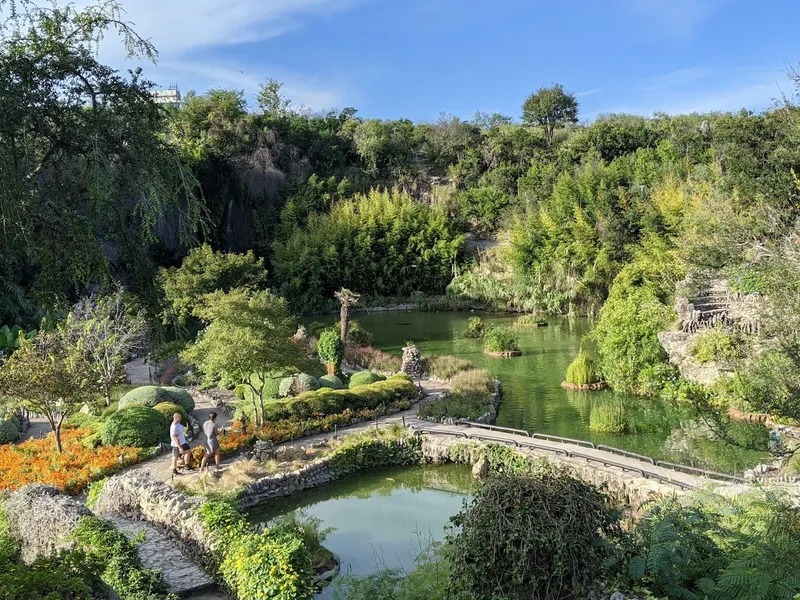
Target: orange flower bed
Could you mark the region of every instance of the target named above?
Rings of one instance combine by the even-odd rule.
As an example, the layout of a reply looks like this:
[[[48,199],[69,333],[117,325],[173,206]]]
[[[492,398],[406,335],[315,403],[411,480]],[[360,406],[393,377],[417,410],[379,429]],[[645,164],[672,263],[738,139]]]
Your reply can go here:
[[[114,473],[125,467],[142,461],[146,456],[146,451],[138,448],[114,446],[103,446],[96,448],[85,448],[80,441],[92,433],[91,429],[64,429],[61,434],[63,449],[63,453],[57,454],[52,432],[45,439],[30,439],[21,444],[0,446],[0,490],[13,490],[31,483],[40,483],[53,485],[70,494],[76,494],[83,490],[89,483]]]

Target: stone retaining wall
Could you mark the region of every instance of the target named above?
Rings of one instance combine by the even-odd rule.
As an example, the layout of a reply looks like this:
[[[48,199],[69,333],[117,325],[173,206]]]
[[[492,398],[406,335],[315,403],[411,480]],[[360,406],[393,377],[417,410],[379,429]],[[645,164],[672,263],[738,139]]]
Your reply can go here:
[[[144,471],[131,471],[108,478],[95,502],[94,511],[99,515],[113,515],[136,521],[148,522],[178,544],[187,555],[206,568],[212,567],[212,553],[214,546],[214,540],[205,530],[200,515],[200,509],[205,500],[199,497],[186,496],[165,483],[157,480]]]
[[[73,498],[63,495],[56,487],[37,484],[33,484],[24,487],[9,495],[4,503],[4,509],[8,523],[10,537],[21,545],[21,557],[26,563],[30,563],[39,556],[51,556],[61,550],[73,548],[75,544],[72,540],[73,534],[83,516],[91,516],[92,512]]]

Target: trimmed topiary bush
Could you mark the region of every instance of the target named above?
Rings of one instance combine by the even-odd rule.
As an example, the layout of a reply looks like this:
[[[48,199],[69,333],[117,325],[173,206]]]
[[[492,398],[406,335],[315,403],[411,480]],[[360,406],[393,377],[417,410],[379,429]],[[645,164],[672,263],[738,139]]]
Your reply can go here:
[[[7,444],[15,441],[19,438],[20,432],[18,428],[12,420],[2,420],[0,423],[0,444]]]
[[[173,416],[176,412],[180,414],[183,425],[188,425],[190,421],[189,415],[183,407],[177,404],[170,402],[164,402],[155,406],[154,409],[163,415],[167,420],[171,424]]]
[[[302,373],[294,378],[292,389],[294,395],[319,389],[320,385],[318,380],[314,377],[306,373]]]
[[[351,389],[357,387],[374,383],[384,380],[386,378],[370,371],[361,371],[363,372],[356,373],[351,376],[348,386]]]
[[[169,395],[171,399],[171,402],[178,404],[183,407],[187,413],[191,413],[195,408],[195,404],[194,400],[187,390],[178,387],[168,386],[163,388]]]
[[[21,430],[21,424],[18,416],[12,412],[3,410],[5,411],[0,411],[0,421],[9,421],[14,424],[18,431]]]
[[[334,375],[326,375],[318,378],[319,388],[328,388],[337,390],[346,388],[340,378]]]
[[[169,441],[169,422],[158,410],[143,406],[131,406],[121,409],[112,415],[105,421],[101,430],[101,438],[104,445],[113,445],[128,446],[144,448],[156,446],[160,443]]]
[[[334,374],[339,372],[341,367],[341,363],[344,357],[345,350],[345,346],[343,342],[340,338],[340,332],[334,328],[330,328],[321,332],[317,346],[317,350],[320,357],[328,366],[328,374]]]
[[[132,390],[123,396],[119,402],[119,409],[128,408],[134,406],[143,406],[152,408],[158,404],[165,402],[172,402],[180,405],[189,413],[193,411],[195,407],[194,401],[190,394],[184,389],[172,386],[142,386]]]
[[[568,367],[566,373],[566,381],[571,384],[576,385],[585,385],[597,383],[601,380],[597,371],[597,368],[593,360],[586,353],[581,350],[576,357]]]

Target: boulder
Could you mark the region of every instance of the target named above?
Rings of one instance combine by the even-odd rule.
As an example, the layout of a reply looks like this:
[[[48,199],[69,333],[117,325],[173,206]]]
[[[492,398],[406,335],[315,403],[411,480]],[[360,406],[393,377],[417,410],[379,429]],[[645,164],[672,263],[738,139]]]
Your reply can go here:
[[[477,479],[481,479],[485,478],[488,474],[489,465],[485,458],[481,457],[473,466],[472,471],[472,476]]]

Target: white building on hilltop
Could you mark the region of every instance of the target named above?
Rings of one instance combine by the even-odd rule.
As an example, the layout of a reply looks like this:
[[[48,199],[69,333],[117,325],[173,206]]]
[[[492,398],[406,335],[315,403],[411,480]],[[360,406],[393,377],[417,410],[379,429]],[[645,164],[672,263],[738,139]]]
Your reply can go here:
[[[175,106],[174,107],[182,107],[182,101],[180,92],[177,85],[171,85],[167,90],[153,90],[152,92],[153,100],[158,104]]]

